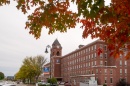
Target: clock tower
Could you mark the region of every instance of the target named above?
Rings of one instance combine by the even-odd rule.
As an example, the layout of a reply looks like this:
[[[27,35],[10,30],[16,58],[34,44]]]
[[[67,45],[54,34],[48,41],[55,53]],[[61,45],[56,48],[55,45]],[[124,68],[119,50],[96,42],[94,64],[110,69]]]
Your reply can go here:
[[[62,53],[62,49],[61,45],[57,39],[53,42],[51,50],[51,76],[54,77],[59,81],[63,80],[62,79],[61,74],[61,63]]]
[[[51,52],[51,57],[54,56],[62,56],[62,49],[61,45],[57,39],[53,42]]]

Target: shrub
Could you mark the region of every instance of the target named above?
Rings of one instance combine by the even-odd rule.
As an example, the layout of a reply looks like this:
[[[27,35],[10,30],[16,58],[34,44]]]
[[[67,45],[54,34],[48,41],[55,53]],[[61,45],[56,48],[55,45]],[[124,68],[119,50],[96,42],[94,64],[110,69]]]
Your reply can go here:
[[[46,86],[46,84],[38,84],[38,86]]]
[[[108,86],[105,84],[103,84],[103,86]]]

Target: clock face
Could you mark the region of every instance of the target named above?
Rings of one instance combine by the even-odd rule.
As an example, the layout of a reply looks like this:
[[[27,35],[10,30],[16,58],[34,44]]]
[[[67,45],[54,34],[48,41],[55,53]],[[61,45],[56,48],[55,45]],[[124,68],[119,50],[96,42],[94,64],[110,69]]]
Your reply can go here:
[[[57,47],[58,48],[59,48],[58,44]]]

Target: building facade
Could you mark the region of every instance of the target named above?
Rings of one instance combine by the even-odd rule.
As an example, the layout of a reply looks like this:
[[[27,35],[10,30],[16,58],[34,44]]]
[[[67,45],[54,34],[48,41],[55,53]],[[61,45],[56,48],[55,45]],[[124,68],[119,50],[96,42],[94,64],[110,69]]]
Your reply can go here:
[[[118,81],[123,78],[126,79],[127,82],[130,82],[130,60],[125,60],[121,54],[120,57],[116,59],[115,58],[110,56],[110,53],[108,49],[107,48],[107,44],[104,42],[100,40],[97,40],[87,45],[79,45],[79,49],[77,49],[63,56],[62,55],[62,49],[61,45],[57,39],[56,39],[52,45],[51,52],[51,60],[50,64],[51,70],[51,76],[56,78],[60,81],[68,82],[72,84],[72,85],[76,85],[79,86],[79,83],[82,82],[86,82],[92,78],[90,77],[94,77],[96,80],[98,85],[108,84],[106,85],[109,86],[115,86]],[[103,51],[99,56],[97,53],[97,49],[99,48],[103,49]]]

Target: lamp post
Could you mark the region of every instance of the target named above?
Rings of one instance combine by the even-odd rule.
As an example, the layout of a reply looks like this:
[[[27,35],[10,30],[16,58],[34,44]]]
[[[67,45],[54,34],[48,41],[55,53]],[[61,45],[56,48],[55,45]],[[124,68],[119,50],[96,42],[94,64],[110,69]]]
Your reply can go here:
[[[50,53],[50,79],[51,77],[51,51]],[[51,46],[49,45],[47,45],[46,48],[45,53],[49,53],[48,52],[47,48],[50,48],[51,50]]]

